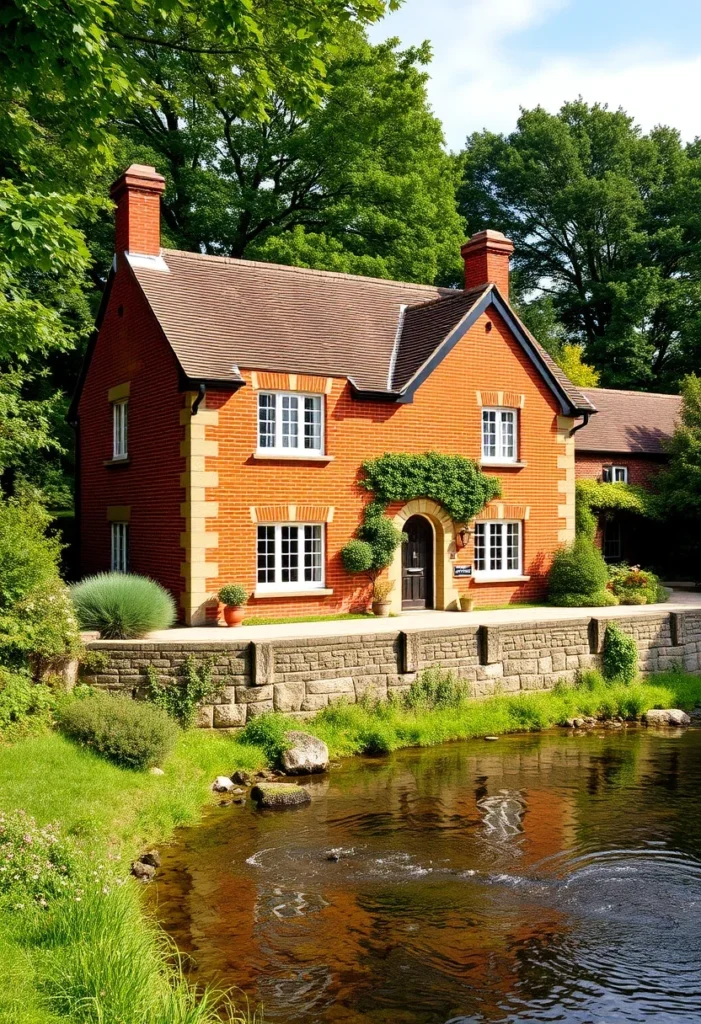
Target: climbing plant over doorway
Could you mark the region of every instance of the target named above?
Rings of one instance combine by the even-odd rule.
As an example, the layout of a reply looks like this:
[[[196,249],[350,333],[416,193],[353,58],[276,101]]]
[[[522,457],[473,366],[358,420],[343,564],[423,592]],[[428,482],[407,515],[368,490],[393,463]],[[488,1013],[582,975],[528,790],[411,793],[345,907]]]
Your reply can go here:
[[[388,505],[422,498],[431,499],[441,505],[455,522],[466,523],[475,517],[488,502],[501,494],[500,481],[483,473],[476,461],[457,455],[445,455],[435,452],[420,454],[388,453],[362,463],[363,476],[358,484],[373,495],[373,500],[365,506],[362,523],[357,532],[357,539],[349,542],[340,554],[348,572],[367,572],[373,577],[390,565],[396,549],[402,540],[402,534],[385,514]]]

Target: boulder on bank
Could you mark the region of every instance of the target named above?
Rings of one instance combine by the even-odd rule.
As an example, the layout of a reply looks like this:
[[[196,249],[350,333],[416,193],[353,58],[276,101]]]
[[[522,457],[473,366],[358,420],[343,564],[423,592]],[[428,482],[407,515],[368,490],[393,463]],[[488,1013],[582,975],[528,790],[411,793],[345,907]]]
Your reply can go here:
[[[677,709],[650,709],[644,717],[648,725],[659,726],[668,726],[677,727],[690,725],[691,721],[690,717],[683,710]]]
[[[281,763],[283,771],[288,775],[295,775],[310,774],[327,771],[329,764],[329,754],[327,745],[316,737],[298,730],[291,730],[285,733],[285,740],[290,746],[281,754]]]
[[[231,779],[225,776],[218,776],[212,784],[212,791],[219,793],[229,792],[234,789],[234,784]]]
[[[251,791],[251,797],[257,804],[259,809],[279,809],[307,804],[311,802],[311,795],[306,788],[292,784],[278,783],[259,783]]]

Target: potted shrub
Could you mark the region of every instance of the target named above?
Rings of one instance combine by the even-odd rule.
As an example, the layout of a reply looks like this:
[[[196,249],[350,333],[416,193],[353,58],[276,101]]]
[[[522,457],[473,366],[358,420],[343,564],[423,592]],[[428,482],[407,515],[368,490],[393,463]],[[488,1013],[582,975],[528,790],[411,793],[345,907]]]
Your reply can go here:
[[[373,582],[372,595],[372,610],[374,615],[381,617],[388,617],[390,612],[391,603],[389,599],[389,595],[394,585],[392,581],[386,580],[376,580]]]
[[[245,614],[245,605],[248,599],[248,594],[243,586],[239,584],[227,584],[220,589],[218,593],[218,597],[223,606],[224,619],[227,626],[231,627],[240,626]]]

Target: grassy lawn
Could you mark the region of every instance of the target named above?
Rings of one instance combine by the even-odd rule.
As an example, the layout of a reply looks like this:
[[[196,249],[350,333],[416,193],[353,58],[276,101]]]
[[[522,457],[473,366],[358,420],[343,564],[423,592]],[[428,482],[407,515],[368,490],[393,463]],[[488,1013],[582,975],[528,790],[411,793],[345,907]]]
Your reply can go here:
[[[373,619],[376,617],[371,613],[339,613],[338,614],[320,615],[267,617],[263,616],[255,616],[246,617],[241,625],[245,626],[272,625],[279,624],[333,621],[368,619]]]
[[[157,927],[143,912],[140,886],[130,880],[117,885],[114,878],[125,879],[130,860],[148,844],[166,841],[177,827],[196,821],[210,795],[210,783],[217,774],[230,774],[237,768],[258,769],[279,749],[283,732],[292,722],[284,716],[275,714],[255,719],[247,729],[247,744],[229,735],[193,731],[181,735],[174,753],[165,761],[163,777],[121,769],[51,732],[0,746],[0,809],[23,809],[43,824],[56,819],[86,857],[90,870],[80,899],[61,897],[47,909],[0,910],[0,954],[3,976],[0,988],[0,1023],[11,1024],[213,1024],[222,1020],[242,1020],[231,1007],[218,1005],[216,995],[193,991],[179,973]],[[463,738],[547,728],[579,715],[636,717],[654,706],[691,709],[701,702],[701,678],[672,672],[630,685],[607,685],[593,672],[576,688],[559,687],[552,692],[494,696],[477,702],[448,697],[444,706],[397,701],[379,705],[331,705],[303,727],[327,741],[332,756],[387,752],[404,746],[433,744]]]

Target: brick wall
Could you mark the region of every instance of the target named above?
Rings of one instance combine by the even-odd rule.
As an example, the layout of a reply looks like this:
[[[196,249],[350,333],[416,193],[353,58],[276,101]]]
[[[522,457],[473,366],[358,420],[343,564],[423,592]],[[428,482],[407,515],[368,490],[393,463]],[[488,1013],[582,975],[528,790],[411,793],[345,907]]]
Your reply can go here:
[[[560,679],[572,683],[581,670],[599,666],[607,619],[603,614],[566,621],[414,631],[399,630],[381,634],[257,642],[178,643],[137,641],[96,641],[88,647],[106,655],[107,667],[85,680],[101,688],[143,696],[147,667],[152,664],[161,679],[176,685],[187,657],[211,659],[213,676],[222,682],[223,692],[219,702],[201,709],[201,727],[236,728],[257,715],[273,709],[307,717],[340,698],[352,704],[366,692],[381,698],[406,689],[421,670],[438,664],[470,683],[474,696],[552,688]],[[621,629],[634,637],[638,646],[640,670],[645,673],[679,667],[691,672],[701,672],[701,612],[668,613],[662,612],[614,619]]]
[[[577,479],[592,479],[601,481],[603,477],[603,467],[613,465],[628,467],[628,483],[647,487],[652,477],[657,474],[667,461],[663,456],[645,455],[617,454],[610,455],[577,451],[575,455],[575,466]]]

